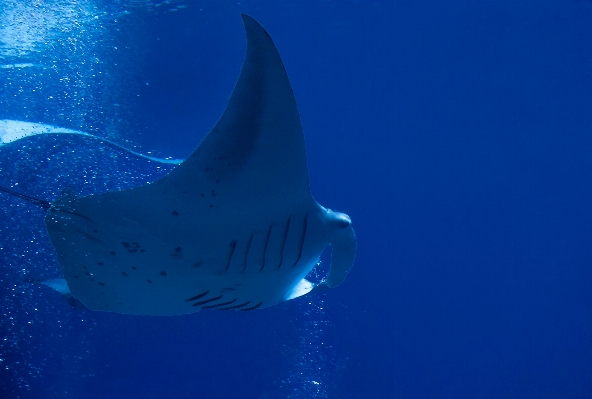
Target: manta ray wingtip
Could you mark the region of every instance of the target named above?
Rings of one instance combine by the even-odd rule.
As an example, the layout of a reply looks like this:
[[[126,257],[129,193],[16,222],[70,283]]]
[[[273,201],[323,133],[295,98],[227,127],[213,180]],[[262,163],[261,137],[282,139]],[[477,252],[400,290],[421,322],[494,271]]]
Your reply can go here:
[[[253,17],[252,17],[249,15],[245,13],[241,13],[241,18],[244,20],[242,21],[251,20],[256,22]]]
[[[253,34],[256,34],[258,30],[266,36],[271,41],[271,37],[266,30],[259,22],[249,15],[243,13],[241,15],[248,37]]]
[[[25,279],[24,282],[29,283],[34,283],[46,286],[52,289],[58,293],[62,295],[71,306],[76,309],[89,309],[82,302],[74,297],[71,293],[68,284],[64,278],[53,278],[45,280],[39,279]]]

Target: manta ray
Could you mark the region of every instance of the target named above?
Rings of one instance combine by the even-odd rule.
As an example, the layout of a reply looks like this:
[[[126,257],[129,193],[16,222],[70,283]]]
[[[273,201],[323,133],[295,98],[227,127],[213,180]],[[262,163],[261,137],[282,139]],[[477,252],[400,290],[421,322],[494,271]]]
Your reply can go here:
[[[46,209],[45,224],[64,278],[45,283],[68,298],[92,310],[138,315],[180,315],[208,309],[249,311],[274,305],[303,295],[315,290],[334,287],[343,282],[354,262],[356,251],[356,237],[349,216],[318,205],[310,192],[303,130],[294,95],[279,53],[266,30],[251,17],[242,14],[247,40],[246,55],[239,78],[223,114],[215,126],[191,155],[168,174],[155,182],[131,189],[101,193],[79,198],[68,192],[52,203],[8,190],[1,190],[33,202]],[[304,278],[317,264],[321,254],[329,244],[332,248],[330,272],[320,284],[314,285]]]

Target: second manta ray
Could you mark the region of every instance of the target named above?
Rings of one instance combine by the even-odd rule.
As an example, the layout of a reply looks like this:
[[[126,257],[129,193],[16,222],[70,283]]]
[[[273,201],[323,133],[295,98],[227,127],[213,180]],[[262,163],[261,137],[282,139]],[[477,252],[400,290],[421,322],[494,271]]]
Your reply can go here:
[[[47,209],[45,222],[71,295],[90,309],[140,315],[180,315],[209,308],[247,311],[272,305],[309,293],[315,286],[303,278],[315,267],[322,252],[327,245],[333,246],[330,272],[321,286],[335,287],[344,280],[354,261],[356,250],[356,239],[349,216],[321,207],[310,194],[303,132],[295,99],[281,59],[269,35],[253,18],[243,15],[247,38],[246,56],[240,76],[223,115],[193,154],[178,167],[156,182],[128,190],[98,194],[80,198],[65,194]]]

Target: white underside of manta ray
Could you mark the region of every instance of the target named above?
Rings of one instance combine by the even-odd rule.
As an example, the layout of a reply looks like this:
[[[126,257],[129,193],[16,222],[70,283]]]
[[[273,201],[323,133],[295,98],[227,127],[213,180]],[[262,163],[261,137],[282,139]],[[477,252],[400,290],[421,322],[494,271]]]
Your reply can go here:
[[[65,280],[72,296],[90,309],[140,315],[179,315],[206,309],[234,309],[244,311],[267,307],[308,293],[315,287],[303,278],[315,267],[326,245],[332,246],[331,270],[321,286],[334,288],[344,280],[354,261],[356,250],[356,239],[349,216],[321,207],[310,194],[303,132],[295,99],[280,56],[267,32],[251,17],[243,15],[247,38],[246,58],[238,81],[223,115],[192,155],[167,175],[156,182],[128,190],[98,194],[79,199],[67,194],[49,206],[45,219],[51,241],[56,250]]]

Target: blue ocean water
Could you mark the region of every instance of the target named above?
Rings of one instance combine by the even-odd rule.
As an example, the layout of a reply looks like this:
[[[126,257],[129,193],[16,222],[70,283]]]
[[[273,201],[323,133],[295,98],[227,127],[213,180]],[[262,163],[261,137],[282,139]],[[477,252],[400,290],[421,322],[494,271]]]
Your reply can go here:
[[[592,2],[587,0],[547,1],[273,1],[3,0],[0,4],[0,119],[33,122],[82,131],[158,157],[187,158],[221,115],[240,71],[245,45],[240,13],[252,15],[268,30],[279,50],[294,89],[304,127],[312,193],[319,202],[351,215],[358,238],[358,257],[342,286],[257,311],[244,313],[207,311],[180,317],[132,316],[72,309],[57,293],[24,280],[59,276],[60,271],[43,223],[43,210],[10,196],[0,195],[0,398],[147,398],[592,398],[592,23]],[[117,147],[79,136],[39,135],[0,146],[0,185],[52,201],[67,187],[80,195],[132,187],[154,180],[174,167],[130,155]],[[327,272],[325,256],[318,272]]]

